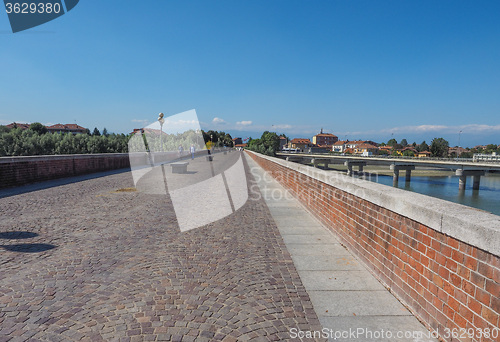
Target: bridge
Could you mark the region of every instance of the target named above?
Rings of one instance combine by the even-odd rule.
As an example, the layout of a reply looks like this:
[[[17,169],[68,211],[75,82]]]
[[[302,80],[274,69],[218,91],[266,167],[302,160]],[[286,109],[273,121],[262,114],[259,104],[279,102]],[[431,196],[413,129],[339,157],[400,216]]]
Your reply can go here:
[[[322,164],[326,169],[331,164],[344,164],[347,168],[347,175],[354,175],[353,167],[357,167],[359,172],[363,172],[363,167],[367,165],[387,165],[393,173],[393,185],[397,186],[399,179],[400,171],[405,171],[405,182],[411,182],[411,171],[417,167],[428,168],[440,168],[446,170],[454,170],[459,179],[459,189],[464,190],[466,186],[466,177],[473,176],[473,189],[478,190],[480,186],[480,177],[485,175],[486,171],[500,171],[500,163],[496,160],[488,162],[484,160],[478,161],[474,161],[471,159],[460,159],[456,160],[433,158],[415,158],[370,156],[336,155],[321,154],[281,153],[277,153],[278,157],[295,162],[313,164],[315,168]]]
[[[209,162],[202,156],[189,161],[186,175],[199,176],[194,172],[203,163],[209,163],[216,174],[243,157],[249,197],[242,207],[228,216],[190,231],[180,232],[171,198],[167,195],[146,193],[141,190],[156,184],[134,184],[130,170],[126,169],[83,175],[0,190],[0,341],[216,341],[290,341],[310,340],[374,341],[383,331],[391,331],[393,341],[435,341],[453,329],[473,328],[476,336],[485,331],[496,331],[499,325],[500,256],[500,220],[497,216],[443,201],[307,166],[249,152],[218,154]],[[160,174],[173,171],[158,164],[150,171]],[[491,335],[481,341],[497,340]]]

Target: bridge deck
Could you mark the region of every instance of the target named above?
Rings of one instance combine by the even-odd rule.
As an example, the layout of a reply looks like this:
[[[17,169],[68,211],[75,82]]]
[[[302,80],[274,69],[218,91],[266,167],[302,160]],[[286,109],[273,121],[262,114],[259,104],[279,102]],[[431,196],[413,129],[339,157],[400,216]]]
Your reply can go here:
[[[394,164],[415,165],[421,167],[437,167],[451,169],[467,169],[490,170],[500,170],[500,164],[498,161],[488,162],[481,161],[481,162],[445,160],[426,158],[415,158],[393,157],[369,156],[365,157],[357,155],[338,155],[318,154],[296,153],[277,153],[277,156],[281,158],[292,156],[296,159],[301,158],[308,160],[315,158],[330,159],[332,164],[335,163],[342,163],[346,161],[363,161],[369,164],[389,165]]]
[[[9,196],[0,198],[2,217],[0,224],[0,341],[34,340],[95,341],[105,340],[134,341],[158,340],[187,341],[290,340],[289,330],[317,331],[321,329],[317,305],[313,306],[316,293],[304,287],[303,279],[289,243],[295,239],[282,230],[294,228],[299,221],[276,223],[263,198],[253,198],[234,214],[206,226],[183,233],[179,231],[169,198],[163,195],[145,194],[134,190],[131,174],[127,172],[96,178],[89,178],[49,188],[38,187],[35,191],[3,192]],[[249,181],[254,184],[247,166]]]

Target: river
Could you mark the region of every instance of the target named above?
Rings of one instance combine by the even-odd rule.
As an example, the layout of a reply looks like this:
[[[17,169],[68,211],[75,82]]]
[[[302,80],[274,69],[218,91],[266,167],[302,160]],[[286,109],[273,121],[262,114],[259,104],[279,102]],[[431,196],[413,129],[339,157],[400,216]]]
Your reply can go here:
[[[463,191],[459,191],[458,186],[458,176],[412,176],[409,184],[405,183],[404,171],[399,180],[398,187],[402,189],[427,195],[487,211],[500,216],[500,174],[489,174],[482,176],[479,190],[472,190],[472,177],[467,177],[466,189]],[[365,178],[385,185],[392,186],[393,182],[392,176],[379,175],[376,177]]]

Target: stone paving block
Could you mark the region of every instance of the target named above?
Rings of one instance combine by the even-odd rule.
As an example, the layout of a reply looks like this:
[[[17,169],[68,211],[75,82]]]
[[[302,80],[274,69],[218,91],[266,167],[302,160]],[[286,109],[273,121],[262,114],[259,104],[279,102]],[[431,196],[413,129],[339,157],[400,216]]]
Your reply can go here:
[[[334,244],[336,245],[340,245],[338,241],[330,234],[319,236],[312,236],[312,234],[303,235],[295,234],[293,235],[289,235],[283,236],[284,243],[293,244],[319,245],[330,245]],[[316,246],[312,247],[315,248]]]
[[[299,274],[304,285],[308,290],[325,291],[346,291],[350,290],[355,291],[361,291],[386,290],[383,285],[379,282],[366,270],[356,271],[341,271],[337,270],[333,271],[321,271],[299,270]]]
[[[347,256],[345,257],[351,256],[347,250],[338,243],[334,244],[324,245],[318,245],[312,246],[309,244],[297,243],[287,245],[291,255],[304,256],[325,256],[327,257],[331,255],[340,256]]]
[[[329,235],[331,234],[322,227],[316,226],[299,226],[301,227],[293,226],[285,226],[281,227],[278,227],[280,232],[284,239],[286,235]]]
[[[321,291],[309,291],[309,295],[316,311],[319,317],[328,316],[412,316],[410,312],[391,294],[385,290],[377,291],[331,291],[327,297],[322,296]]]
[[[199,228],[181,234],[169,196],[140,192],[155,184],[137,184],[137,191],[115,191],[134,186],[131,174],[125,172],[104,177],[81,180],[50,188],[36,187],[32,191],[16,194],[14,190],[0,200],[2,215],[0,230],[7,238],[0,240],[0,263],[3,272],[0,281],[0,335],[4,339],[18,338],[35,341],[146,341],[155,340],[210,341],[216,338],[229,341],[258,339],[281,340],[281,334],[300,321],[312,328],[320,323],[274,220],[262,197],[251,199],[234,214]],[[236,152],[216,157],[212,163],[216,170],[222,170],[236,161]],[[245,166],[250,185],[255,184],[247,166]],[[151,172],[161,172],[161,167]]]

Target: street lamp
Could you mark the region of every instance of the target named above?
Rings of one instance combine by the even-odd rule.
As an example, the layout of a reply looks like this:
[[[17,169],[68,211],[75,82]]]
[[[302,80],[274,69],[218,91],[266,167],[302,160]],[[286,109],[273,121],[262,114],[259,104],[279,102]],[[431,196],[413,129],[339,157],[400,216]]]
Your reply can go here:
[[[159,120],[160,126],[160,151],[163,152],[162,135],[162,127],[164,123],[164,115],[163,113],[159,113],[158,122]]]
[[[457,154],[457,162],[458,160],[458,159],[460,155],[461,148],[460,145],[460,141],[462,130],[460,130],[459,133],[458,143]]]

